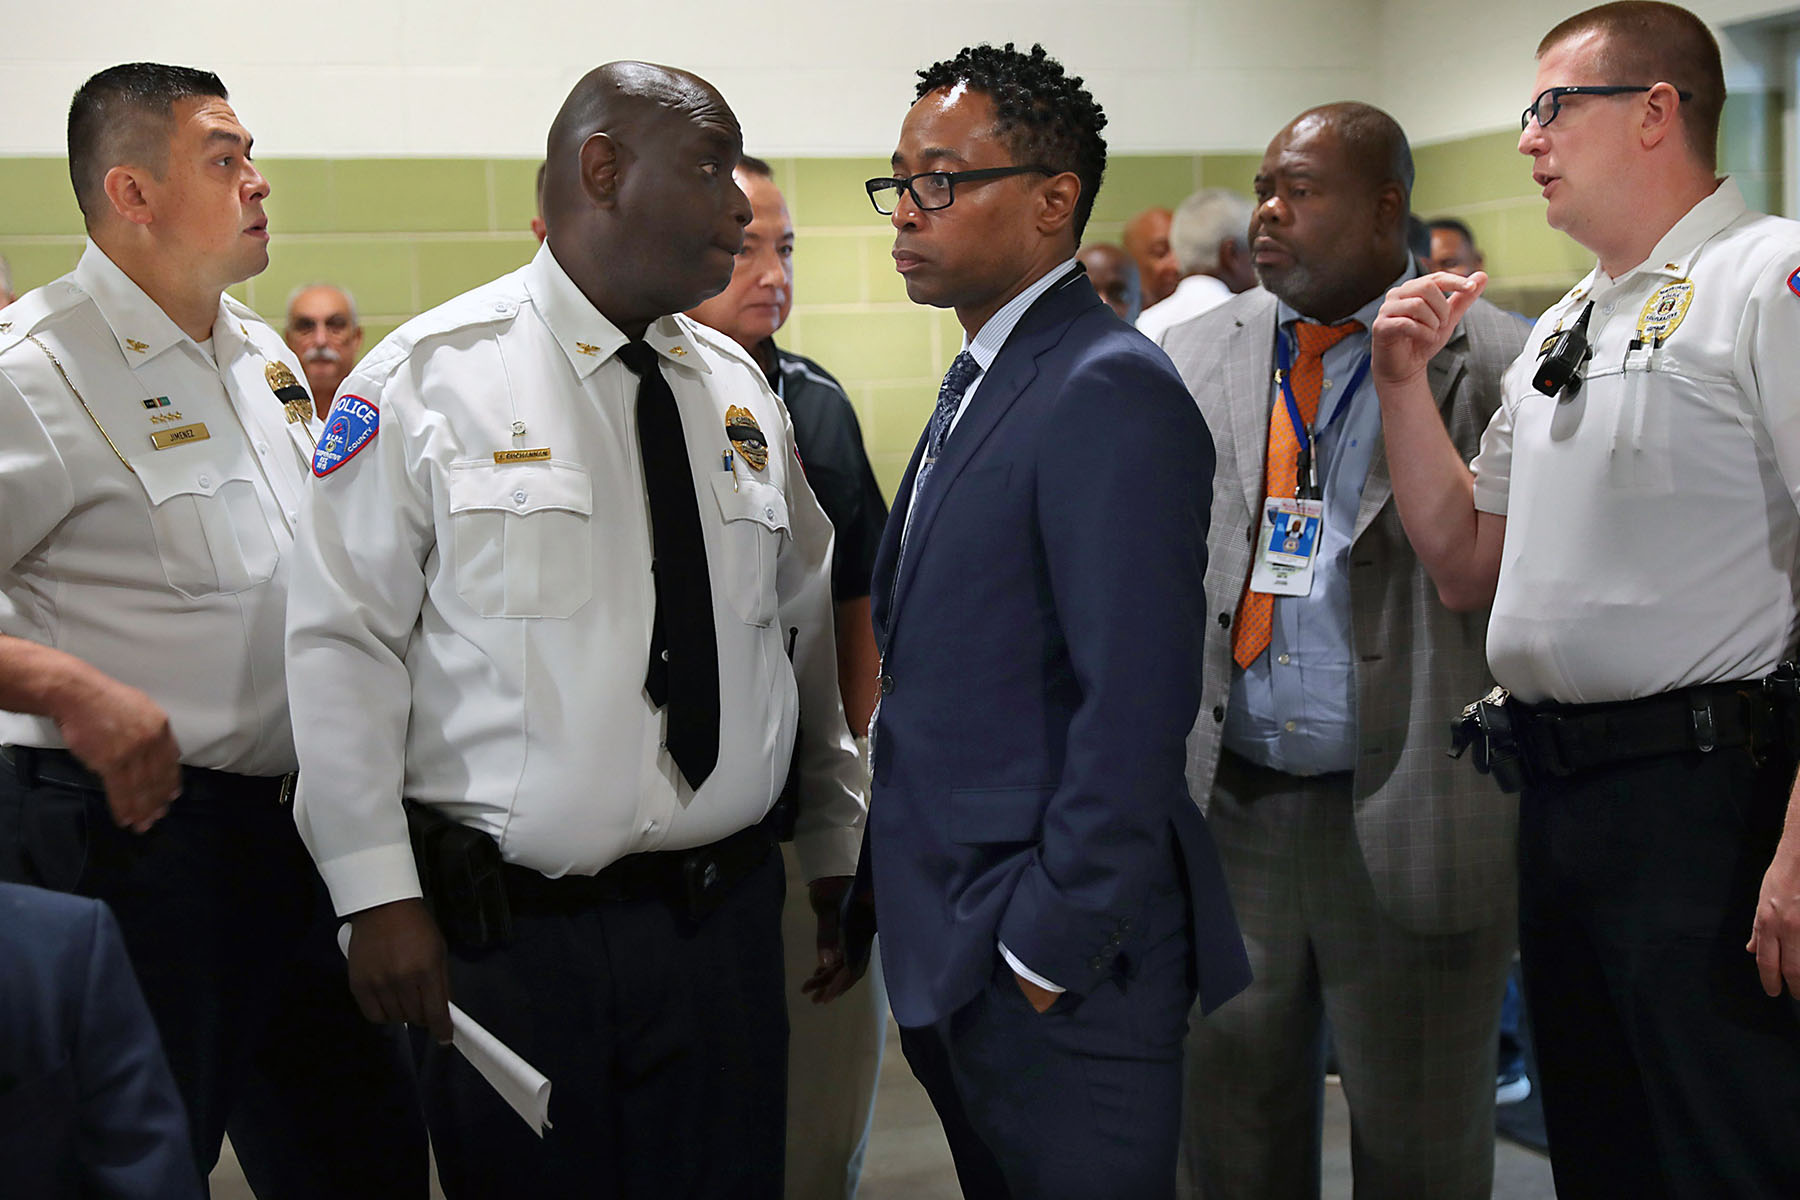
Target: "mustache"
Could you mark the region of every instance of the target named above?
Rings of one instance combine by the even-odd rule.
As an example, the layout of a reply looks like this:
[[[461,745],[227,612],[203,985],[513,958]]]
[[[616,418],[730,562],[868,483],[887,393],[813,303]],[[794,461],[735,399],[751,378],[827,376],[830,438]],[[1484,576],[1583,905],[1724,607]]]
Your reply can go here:
[[[334,364],[341,362],[341,355],[337,350],[329,346],[320,345],[308,348],[302,356],[303,365],[318,362]]]

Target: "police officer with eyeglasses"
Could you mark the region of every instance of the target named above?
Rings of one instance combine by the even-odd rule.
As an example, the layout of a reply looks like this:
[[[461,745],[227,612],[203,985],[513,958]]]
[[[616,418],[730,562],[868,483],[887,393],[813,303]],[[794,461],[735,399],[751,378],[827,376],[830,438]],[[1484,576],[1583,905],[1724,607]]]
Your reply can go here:
[[[1447,603],[1469,609],[1492,603],[1487,652],[1501,690],[1470,712],[1478,753],[1521,788],[1521,950],[1559,1196],[1800,1196],[1800,805],[1791,802],[1796,758],[1792,660],[1800,618],[1800,414],[1800,224],[1749,211],[1735,181],[1716,177],[1714,149],[1724,91],[1718,48],[1702,21],[1672,4],[1609,3],[1561,22],[1539,44],[1537,88],[1518,142],[1546,199],[1548,222],[1597,254],[1597,267],[1539,319],[1473,464],[1456,457],[1425,391],[1423,367],[1487,282],[1438,273],[1394,289],[1375,326],[1375,371],[1395,492],[1410,537]]]

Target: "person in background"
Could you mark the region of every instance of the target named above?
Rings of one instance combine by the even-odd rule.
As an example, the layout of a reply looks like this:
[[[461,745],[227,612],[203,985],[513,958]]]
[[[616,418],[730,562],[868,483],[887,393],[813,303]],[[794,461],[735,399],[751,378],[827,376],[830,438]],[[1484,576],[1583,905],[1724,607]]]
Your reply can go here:
[[[13,290],[13,279],[10,265],[4,255],[0,255],[0,308],[4,308],[11,304],[17,298]]]
[[[1169,208],[1159,206],[1145,209],[1126,222],[1121,239],[1123,246],[1137,266],[1145,312],[1173,293],[1181,277],[1181,267],[1173,251],[1170,238],[1173,213]]]
[[[1428,260],[1431,270],[1449,272],[1465,278],[1485,268],[1485,256],[1477,246],[1473,232],[1465,222],[1452,218],[1439,218],[1426,222],[1430,243]]]
[[[1226,188],[1202,189],[1186,198],[1175,212],[1171,227],[1171,246],[1184,275],[1171,296],[1136,320],[1138,330],[1160,344],[1171,327],[1196,316],[1257,285],[1246,234],[1252,209],[1246,199]]]
[[[1087,269],[1090,281],[1101,298],[1123,320],[1133,324],[1141,311],[1141,288],[1135,263],[1122,247],[1108,243],[1090,243],[1082,246],[1076,257]]]
[[[354,367],[362,351],[363,330],[358,319],[354,299],[347,290],[329,284],[318,283],[299,286],[288,298],[284,340],[303,365],[318,419],[323,420],[343,380]]]
[[[541,245],[546,239],[547,231],[544,216],[544,194],[547,168],[548,164],[544,162],[537,170],[535,184],[536,214],[530,223],[530,229]]]
[[[767,162],[745,154],[732,176],[751,203],[752,217],[726,289],[687,312],[689,317],[730,337],[753,357],[788,410],[806,480],[834,528],[832,584],[840,692],[851,733],[864,738],[875,701],[879,664],[870,616],[869,581],[887,509],[873,475],[852,404],[839,383],[817,362],[777,346],[774,336],[786,322],[794,300],[795,231],[786,203]],[[842,1200],[854,1194],[860,1176],[886,1033],[886,997],[877,970],[868,985],[829,1005],[820,1005],[799,986],[817,968],[816,915],[792,842],[783,845],[788,887],[783,919],[790,1024],[786,1200]]]

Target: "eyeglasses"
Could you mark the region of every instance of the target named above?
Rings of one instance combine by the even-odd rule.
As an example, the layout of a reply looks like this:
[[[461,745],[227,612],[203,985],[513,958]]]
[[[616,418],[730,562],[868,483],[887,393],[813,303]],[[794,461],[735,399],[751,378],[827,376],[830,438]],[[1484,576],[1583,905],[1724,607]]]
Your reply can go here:
[[[977,182],[1028,173],[1051,175],[1060,173],[1040,165],[1020,165],[953,172],[935,171],[918,173],[905,177],[881,177],[866,181],[865,187],[877,212],[883,215],[891,215],[897,206],[901,192],[909,193],[915,206],[922,211],[935,211],[949,207],[954,201],[956,184]]]
[[[1566,96],[1581,95],[1606,96],[1650,92],[1655,85],[1597,85],[1552,87],[1541,92],[1521,114],[1521,132],[1527,129],[1534,116],[1540,128],[1546,128],[1555,120],[1561,109],[1561,99]],[[1678,98],[1684,102],[1693,99],[1691,91],[1677,89]]]

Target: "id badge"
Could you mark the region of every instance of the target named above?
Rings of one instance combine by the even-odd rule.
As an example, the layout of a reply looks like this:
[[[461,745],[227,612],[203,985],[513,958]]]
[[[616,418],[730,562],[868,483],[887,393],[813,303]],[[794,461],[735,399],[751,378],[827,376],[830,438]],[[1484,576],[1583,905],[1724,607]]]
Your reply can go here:
[[[1269,497],[1264,505],[1250,585],[1251,591],[1272,595],[1305,596],[1310,594],[1323,521],[1322,501]]]

